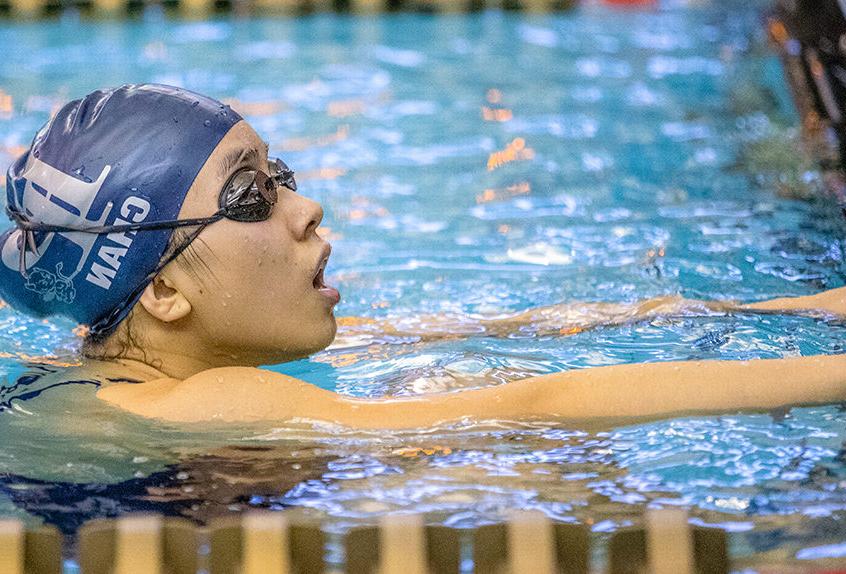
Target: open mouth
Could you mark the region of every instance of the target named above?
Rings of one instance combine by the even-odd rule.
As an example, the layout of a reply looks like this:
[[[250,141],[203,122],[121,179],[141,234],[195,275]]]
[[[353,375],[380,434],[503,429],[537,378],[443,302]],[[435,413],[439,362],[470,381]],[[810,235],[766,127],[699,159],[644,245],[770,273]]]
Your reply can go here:
[[[325,270],[331,251],[331,247],[327,244],[323,252],[323,256],[312,279],[312,284],[315,289],[329,301],[331,305],[337,304],[340,299],[340,295],[337,289],[325,283]]]
[[[322,260],[318,269],[318,270],[313,279],[313,286],[317,289],[325,288],[324,275],[326,265],[328,261],[328,257]]]

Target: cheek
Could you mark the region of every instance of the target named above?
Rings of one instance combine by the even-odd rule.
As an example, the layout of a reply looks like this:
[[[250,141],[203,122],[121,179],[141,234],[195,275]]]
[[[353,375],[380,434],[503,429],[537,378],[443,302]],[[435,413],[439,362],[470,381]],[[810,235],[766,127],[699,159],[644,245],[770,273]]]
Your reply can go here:
[[[227,283],[235,287],[238,292],[249,295],[257,303],[264,305],[271,305],[276,308],[287,299],[300,296],[303,289],[303,278],[307,272],[302,263],[296,259],[294,246],[283,237],[273,234],[271,228],[267,230],[261,229],[249,229],[234,233],[229,237],[226,249],[227,259],[222,258],[220,262],[226,269]]]
[[[260,223],[244,223],[232,222],[224,220],[206,242],[218,265],[238,274],[275,267],[286,263],[287,253],[270,226]]]
[[[271,331],[281,330],[289,333],[310,324],[322,309],[314,309],[319,301],[314,295],[310,277],[315,263],[306,257],[302,247],[275,225],[254,225],[221,222],[221,226],[204,241],[208,249],[204,249],[202,256],[208,263],[209,278],[203,282],[208,290],[199,298],[205,302],[203,316],[208,320],[224,323],[227,328],[238,328],[248,325],[264,324],[265,334],[269,336]]]

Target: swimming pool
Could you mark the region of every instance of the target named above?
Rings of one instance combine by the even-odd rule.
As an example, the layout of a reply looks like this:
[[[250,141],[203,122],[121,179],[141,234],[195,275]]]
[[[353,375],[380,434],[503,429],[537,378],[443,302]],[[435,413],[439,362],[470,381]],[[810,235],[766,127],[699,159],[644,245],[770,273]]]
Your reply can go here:
[[[545,17],[493,12],[456,16],[397,15],[369,18],[327,15],[287,20],[169,21],[153,10],[136,22],[5,23],[0,30],[0,88],[11,97],[10,110],[0,106],[0,163],[7,164],[59,103],[101,86],[133,81],[173,83],[231,101],[298,173],[302,192],[320,201],[326,209],[325,232],[335,248],[328,272],[343,294],[338,315],[413,318],[430,312],[497,314],[568,300],[623,301],[673,292],[690,297],[755,300],[843,285],[843,222],[831,203],[798,199],[818,186],[818,175],[795,148],[795,118],[777,59],[765,48],[759,6],[727,2],[666,2],[656,10],[618,11],[595,7]],[[846,533],[846,413],[838,406],[796,409],[783,413],[684,418],[599,432],[549,423],[450,427],[422,433],[356,434],[306,424],[284,428],[177,428],[122,414],[95,400],[90,386],[33,389],[30,401],[5,401],[28,359],[54,369],[75,360],[71,322],[30,320],[5,308],[0,310],[0,367],[5,378],[0,455],[0,513],[56,523],[69,533],[84,519],[145,508],[202,519],[251,507],[293,508],[322,520],[333,534],[389,512],[426,512],[432,520],[467,527],[501,519],[512,507],[539,509],[557,520],[586,522],[601,536],[631,522],[650,504],[685,504],[700,523],[720,525],[734,533],[732,550],[737,567],[843,558]],[[639,324],[557,336],[537,335],[530,327],[507,338],[471,338],[425,343],[409,338],[359,338],[297,363],[271,368],[359,397],[426,392],[496,382],[564,369],[637,361],[758,358],[842,352],[843,324],[794,317],[734,315],[662,318]]]

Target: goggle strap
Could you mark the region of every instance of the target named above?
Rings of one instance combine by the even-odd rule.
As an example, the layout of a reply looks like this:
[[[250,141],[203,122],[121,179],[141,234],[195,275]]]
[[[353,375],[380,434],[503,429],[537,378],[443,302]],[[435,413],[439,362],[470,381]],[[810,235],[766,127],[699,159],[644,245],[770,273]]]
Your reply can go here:
[[[25,232],[75,232],[99,234],[107,234],[131,231],[172,229],[178,227],[204,225],[218,221],[226,216],[224,211],[220,210],[211,216],[178,220],[171,220],[100,226],[89,226],[83,227],[65,226],[25,220],[16,214],[12,216],[17,226]],[[34,246],[34,239],[31,244]]]
[[[178,227],[195,226],[202,228],[225,217],[224,210],[220,210],[211,216],[207,217],[178,220],[161,221],[114,225],[81,227],[65,226],[30,221],[20,214],[11,210],[7,210],[15,223],[22,233],[19,255],[19,272],[23,277],[28,279],[26,260],[27,250],[39,255],[35,239],[35,232],[72,232],[102,234],[107,234],[131,231],[173,229]]]
[[[94,334],[106,333],[110,331],[120,323],[124,317],[123,311],[128,307],[135,304],[143,291],[162,269],[179,256],[199,235],[204,230],[206,226],[218,220],[216,219],[203,223],[197,224],[198,226],[171,254],[160,262],[154,270],[147,275],[137,288],[106,316],[89,326],[90,332]],[[214,219],[212,218],[200,218],[203,219]]]

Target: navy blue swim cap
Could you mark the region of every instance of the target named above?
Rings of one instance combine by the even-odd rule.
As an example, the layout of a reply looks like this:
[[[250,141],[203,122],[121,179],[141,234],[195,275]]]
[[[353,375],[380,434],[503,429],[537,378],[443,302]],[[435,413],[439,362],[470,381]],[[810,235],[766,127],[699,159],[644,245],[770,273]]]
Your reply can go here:
[[[126,85],[115,89],[98,91],[64,106],[36,135],[29,150],[9,167],[6,178],[7,211],[39,223],[78,227],[175,220],[193,180],[223,137],[242,117],[216,100],[182,89],[160,85]],[[93,332],[109,332],[129,313],[166,249],[173,229],[162,229],[103,234],[75,232],[34,232],[36,251],[26,251],[26,277],[19,270],[20,249],[26,249],[25,233],[14,227],[1,234],[2,262],[0,266],[0,296],[15,308],[37,316],[63,315],[90,326]]]

